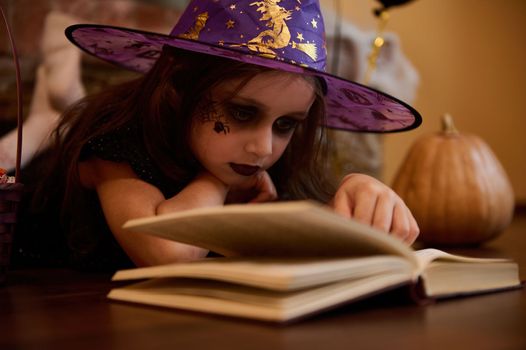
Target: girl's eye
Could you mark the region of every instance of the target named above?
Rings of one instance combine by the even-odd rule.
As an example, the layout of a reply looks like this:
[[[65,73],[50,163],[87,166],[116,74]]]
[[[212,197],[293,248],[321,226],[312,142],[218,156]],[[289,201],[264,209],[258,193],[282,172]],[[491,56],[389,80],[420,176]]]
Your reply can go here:
[[[226,108],[228,115],[234,120],[238,122],[247,122],[251,120],[257,115],[257,111],[250,107],[246,107],[238,105],[227,105]]]
[[[286,134],[291,132],[295,130],[299,123],[297,119],[285,117],[284,117],[277,119],[274,124],[274,130],[278,133],[282,134]]]

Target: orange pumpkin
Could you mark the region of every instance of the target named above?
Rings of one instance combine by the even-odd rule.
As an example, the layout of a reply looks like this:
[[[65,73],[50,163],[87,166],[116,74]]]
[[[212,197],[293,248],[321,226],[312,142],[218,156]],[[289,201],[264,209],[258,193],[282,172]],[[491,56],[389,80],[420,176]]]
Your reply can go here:
[[[495,237],[507,227],[512,219],[514,206],[514,194],[508,178],[503,168],[487,144],[478,136],[459,133],[454,127],[452,119],[448,114],[442,118],[442,132],[422,137],[414,143],[395,177],[393,188],[404,200],[413,213],[419,225],[421,232],[419,240],[430,245],[471,245],[483,242]]]

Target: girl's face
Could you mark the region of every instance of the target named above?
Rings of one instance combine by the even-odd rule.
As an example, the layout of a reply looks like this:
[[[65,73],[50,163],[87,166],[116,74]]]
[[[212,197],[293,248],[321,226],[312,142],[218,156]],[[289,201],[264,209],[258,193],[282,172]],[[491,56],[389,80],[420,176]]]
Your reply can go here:
[[[227,185],[239,185],[254,175],[271,167],[283,154],[297,126],[305,121],[315,97],[313,85],[301,76],[290,73],[265,72],[257,75],[236,92],[241,80],[232,80],[221,84],[211,91],[211,105],[205,108],[200,108],[193,118],[190,145],[193,153],[203,167]]]

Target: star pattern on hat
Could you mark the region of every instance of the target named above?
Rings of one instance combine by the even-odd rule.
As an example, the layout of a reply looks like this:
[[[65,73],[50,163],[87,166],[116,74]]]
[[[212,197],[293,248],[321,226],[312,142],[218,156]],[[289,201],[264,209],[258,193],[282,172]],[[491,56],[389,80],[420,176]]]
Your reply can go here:
[[[234,21],[230,19],[230,20],[227,21],[226,24],[227,29],[231,29],[234,28],[235,23]]]

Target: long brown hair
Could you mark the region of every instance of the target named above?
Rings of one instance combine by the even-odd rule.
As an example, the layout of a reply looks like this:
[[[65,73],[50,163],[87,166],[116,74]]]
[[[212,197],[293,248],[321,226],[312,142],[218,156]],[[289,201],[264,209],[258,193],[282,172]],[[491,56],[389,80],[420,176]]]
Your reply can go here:
[[[191,120],[193,113],[214,87],[229,79],[243,79],[241,84],[245,84],[256,75],[271,69],[213,56],[191,52],[167,46],[151,70],[140,78],[124,83],[83,99],[66,111],[54,133],[53,158],[49,168],[56,172],[60,171],[63,184],[64,207],[68,207],[76,189],[80,188],[78,164],[81,159],[83,148],[90,139],[110,133],[131,123],[138,125],[148,155],[165,177],[182,184],[189,183],[200,168],[189,147]],[[316,79],[312,78],[315,88],[315,99],[306,122],[297,128],[283,156],[269,171],[279,192],[284,198],[293,199],[310,198],[327,202],[334,191],[331,182],[323,179],[326,155],[325,134],[319,125],[323,123],[325,107],[321,85]]]

